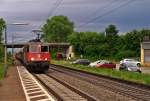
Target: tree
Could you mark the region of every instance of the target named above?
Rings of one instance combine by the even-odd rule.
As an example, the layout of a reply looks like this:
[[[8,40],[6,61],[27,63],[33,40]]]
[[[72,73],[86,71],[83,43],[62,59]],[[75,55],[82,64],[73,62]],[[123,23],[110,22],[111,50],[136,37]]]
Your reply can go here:
[[[3,38],[2,39],[3,30],[5,29],[6,25],[4,20],[2,19],[4,18],[0,18],[0,44],[2,42]]]
[[[125,50],[129,50],[133,51],[137,53],[136,56],[138,56],[139,58],[140,54],[140,43],[144,36],[149,34],[150,36],[150,34],[149,30],[142,30],[140,31],[134,30],[132,31],[127,33],[124,37],[124,42],[125,42],[124,46]]]
[[[133,50],[123,50],[121,51],[120,51],[116,54],[115,59],[119,60],[125,58],[129,58],[134,57],[135,58],[137,53]]]
[[[107,36],[116,36],[119,31],[117,30],[115,25],[110,25],[105,29],[106,35]]]
[[[2,44],[0,44],[0,62],[4,61],[3,60],[4,54],[4,49]]]
[[[74,46],[74,48],[78,55],[83,54],[81,55],[93,57],[93,56],[97,57],[95,56],[99,56],[100,50],[99,51],[99,46],[100,46],[104,43],[105,39],[104,33],[90,32],[77,32],[72,34],[68,37],[68,41]]]
[[[2,43],[3,37],[2,39],[3,30],[4,30],[6,26],[5,22],[1,17],[0,20],[0,54],[1,58],[0,56],[0,61],[2,61],[2,58],[4,54],[4,51]]]
[[[72,22],[65,16],[55,16],[50,19],[48,19],[46,24],[44,25],[42,29],[44,33],[44,40],[48,42],[66,42],[68,35],[72,34],[73,32],[74,26],[73,22]]]
[[[110,47],[107,43],[105,43],[99,46],[99,48],[100,49],[99,53],[101,57],[105,58],[108,57],[106,58],[110,57],[111,54],[109,53],[111,52]]]
[[[106,37],[106,41],[110,48],[110,50],[109,54],[112,55],[117,53],[118,49],[116,48],[118,41],[119,38],[118,33],[119,32],[116,27],[115,25],[110,25],[105,29]]]

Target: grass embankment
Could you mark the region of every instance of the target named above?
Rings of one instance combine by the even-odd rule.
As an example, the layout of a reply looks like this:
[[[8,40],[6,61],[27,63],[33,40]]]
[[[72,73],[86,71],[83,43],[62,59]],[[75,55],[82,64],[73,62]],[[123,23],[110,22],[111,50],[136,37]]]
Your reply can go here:
[[[126,80],[136,82],[145,84],[150,85],[150,76],[149,74],[145,74],[133,72],[124,71],[120,71],[109,69],[91,68],[93,67],[79,65],[73,64],[68,63],[70,62],[64,61],[57,61],[53,60],[52,63],[55,64],[66,66],[68,66],[68,67],[80,70],[91,72],[97,74],[99,74],[112,77]]]
[[[0,63],[0,81],[3,77],[4,73],[4,64]]]

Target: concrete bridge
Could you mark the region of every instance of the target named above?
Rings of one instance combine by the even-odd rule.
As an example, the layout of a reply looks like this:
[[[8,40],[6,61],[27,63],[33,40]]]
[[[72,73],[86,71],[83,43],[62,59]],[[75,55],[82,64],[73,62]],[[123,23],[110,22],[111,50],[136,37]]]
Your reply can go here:
[[[48,45],[51,50],[56,49],[58,49],[58,52],[62,52],[62,53],[66,54],[67,59],[68,58],[70,58],[74,57],[73,48],[70,43],[46,43],[44,44]],[[13,43],[8,43],[7,45],[5,43],[4,47],[6,45],[6,47],[9,48],[21,48],[29,43],[15,43],[11,44]]]
[[[71,43],[44,43],[48,45],[49,45],[50,48],[69,48],[70,44]],[[15,43],[11,44],[13,43],[9,43],[5,46],[7,46],[7,48],[21,48],[29,43]]]

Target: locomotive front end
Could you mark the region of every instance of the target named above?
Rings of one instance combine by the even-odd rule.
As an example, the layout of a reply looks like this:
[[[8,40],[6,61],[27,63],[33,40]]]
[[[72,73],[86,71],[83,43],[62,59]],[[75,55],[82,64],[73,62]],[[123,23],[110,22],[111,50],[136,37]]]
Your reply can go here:
[[[44,44],[39,43],[37,44],[31,44],[29,45],[29,49],[26,55],[27,67],[29,71],[38,71],[40,72],[47,71],[49,68],[51,58],[50,54],[49,47],[48,45],[44,45]]]

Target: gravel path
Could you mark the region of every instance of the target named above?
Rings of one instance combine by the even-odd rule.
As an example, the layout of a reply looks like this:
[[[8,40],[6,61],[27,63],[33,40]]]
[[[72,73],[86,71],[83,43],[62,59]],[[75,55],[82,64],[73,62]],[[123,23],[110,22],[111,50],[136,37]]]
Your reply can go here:
[[[0,101],[26,101],[25,96],[22,89],[20,81],[16,67],[9,67],[9,69],[5,79],[1,81],[0,88]]]

